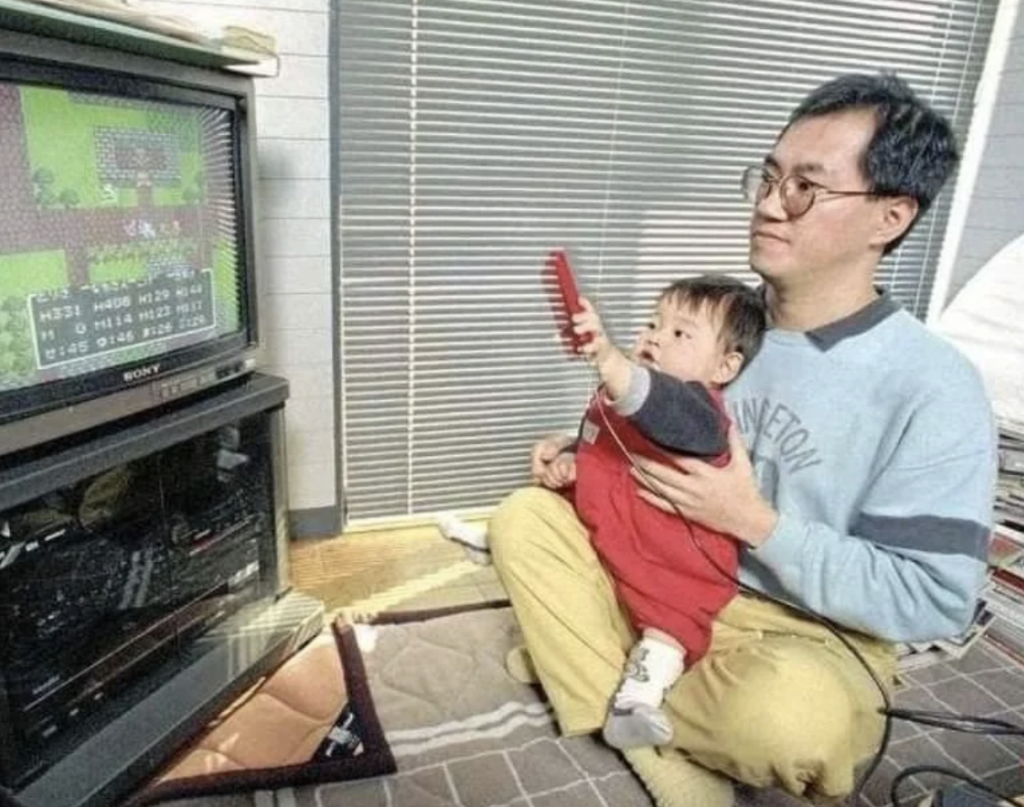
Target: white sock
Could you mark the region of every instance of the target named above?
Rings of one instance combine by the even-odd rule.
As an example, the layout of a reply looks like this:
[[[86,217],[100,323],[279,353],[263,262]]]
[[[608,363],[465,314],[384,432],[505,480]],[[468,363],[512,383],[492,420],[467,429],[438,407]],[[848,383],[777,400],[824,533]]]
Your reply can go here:
[[[471,560],[482,565],[486,565],[491,563],[488,534],[485,526],[467,523],[452,514],[441,514],[437,519],[437,526],[445,538],[461,545]]]
[[[625,666],[623,679],[615,699],[631,703],[644,703],[651,706],[659,706],[663,699],[665,691],[675,684],[683,671],[684,653],[674,646],[650,637],[643,637],[631,650]]]
[[[678,679],[683,671],[684,654],[676,647],[646,636],[633,647],[627,661],[622,682],[614,696],[603,731],[604,738],[609,745],[622,749],[665,744],[670,741],[673,733],[670,721],[661,707],[665,693]]]

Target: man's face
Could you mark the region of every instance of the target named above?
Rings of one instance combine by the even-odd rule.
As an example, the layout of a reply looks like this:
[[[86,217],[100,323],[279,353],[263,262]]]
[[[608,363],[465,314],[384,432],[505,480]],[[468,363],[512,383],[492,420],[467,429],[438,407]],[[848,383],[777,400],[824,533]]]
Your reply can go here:
[[[779,189],[776,185],[755,207],[750,226],[750,263],[753,270],[767,279],[812,282],[826,280],[855,267],[875,268],[878,250],[870,244],[879,224],[877,200],[869,196],[839,196],[820,191],[806,214],[794,218],[787,214],[780,201]],[[765,161],[765,174],[777,179],[796,174],[826,188],[838,191],[865,191],[869,184],[859,166],[877,126],[873,110],[853,110],[833,114],[804,118],[785,131]]]

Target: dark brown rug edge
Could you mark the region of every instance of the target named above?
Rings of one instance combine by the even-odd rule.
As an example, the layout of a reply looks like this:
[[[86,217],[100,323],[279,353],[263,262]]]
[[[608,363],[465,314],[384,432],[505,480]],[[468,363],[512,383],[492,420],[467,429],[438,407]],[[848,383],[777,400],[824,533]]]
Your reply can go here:
[[[355,757],[333,761],[312,760],[301,764],[228,772],[184,778],[180,780],[163,782],[144,788],[124,803],[122,807],[144,807],[172,800],[230,794],[258,790],[267,790],[333,781],[344,781],[375,777],[394,773],[397,769],[394,757],[385,737],[373,700],[362,657],[353,628],[339,619],[331,625],[341,661],[348,697],[347,703],[358,718],[362,730],[363,752]]]
[[[498,599],[418,610],[414,609],[405,610],[387,611],[374,615],[366,620],[364,624],[378,625],[401,624],[430,620],[470,612],[511,607],[510,599]]]

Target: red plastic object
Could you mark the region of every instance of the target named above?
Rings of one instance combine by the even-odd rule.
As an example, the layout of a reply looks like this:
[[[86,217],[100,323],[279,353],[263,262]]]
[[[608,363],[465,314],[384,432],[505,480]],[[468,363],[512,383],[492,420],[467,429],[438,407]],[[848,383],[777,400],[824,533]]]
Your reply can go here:
[[[576,353],[581,345],[589,341],[591,335],[579,336],[573,331],[572,316],[583,311],[580,301],[579,291],[571,265],[565,250],[558,249],[551,252],[545,264],[545,279],[550,289],[552,278],[557,289],[557,294],[552,302],[556,320],[559,326],[559,331],[571,352]]]

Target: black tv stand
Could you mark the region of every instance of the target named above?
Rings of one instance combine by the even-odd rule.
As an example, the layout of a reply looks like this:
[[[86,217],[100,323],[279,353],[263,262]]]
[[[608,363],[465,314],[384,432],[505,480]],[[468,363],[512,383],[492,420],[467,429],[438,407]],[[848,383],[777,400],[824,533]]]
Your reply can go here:
[[[323,628],[323,604],[288,587],[283,411],[287,382],[258,372],[239,383],[100,431],[85,440],[57,444],[0,470],[0,787],[6,787],[27,807],[111,807],[155,773],[167,758],[234,699]]]

